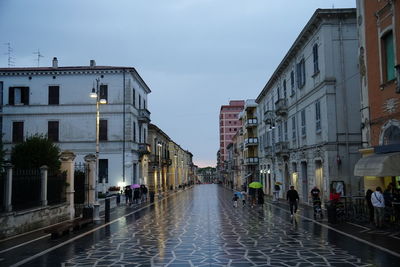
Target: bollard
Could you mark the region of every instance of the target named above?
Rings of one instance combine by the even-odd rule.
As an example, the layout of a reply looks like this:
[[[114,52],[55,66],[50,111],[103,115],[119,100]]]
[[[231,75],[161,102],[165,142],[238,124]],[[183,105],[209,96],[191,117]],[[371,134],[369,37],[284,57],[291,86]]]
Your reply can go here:
[[[107,197],[105,200],[105,222],[109,222],[110,220],[110,198]]]
[[[118,192],[116,202],[118,206],[120,204],[121,196]]]
[[[154,202],[155,194],[155,192],[151,191],[150,194],[150,201],[151,203]]]

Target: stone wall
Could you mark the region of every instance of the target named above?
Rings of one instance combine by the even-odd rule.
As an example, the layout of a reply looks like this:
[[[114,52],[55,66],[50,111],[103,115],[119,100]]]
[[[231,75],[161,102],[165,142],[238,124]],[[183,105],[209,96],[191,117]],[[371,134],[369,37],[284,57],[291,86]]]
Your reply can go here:
[[[22,211],[3,213],[0,214],[0,238],[19,234],[60,222],[69,219],[69,213],[68,204],[64,204],[41,207],[31,209]]]

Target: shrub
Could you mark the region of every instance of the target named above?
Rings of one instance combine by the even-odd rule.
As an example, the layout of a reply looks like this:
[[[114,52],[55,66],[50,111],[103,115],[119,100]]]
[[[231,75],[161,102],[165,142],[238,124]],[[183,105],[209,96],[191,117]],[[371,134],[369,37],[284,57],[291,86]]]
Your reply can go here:
[[[36,134],[27,138],[24,142],[16,145],[12,148],[11,157],[11,161],[15,168],[24,169],[28,169],[39,168],[44,165],[48,166],[50,172],[58,172],[61,164],[59,159],[60,153],[60,149],[50,140],[44,136]]]

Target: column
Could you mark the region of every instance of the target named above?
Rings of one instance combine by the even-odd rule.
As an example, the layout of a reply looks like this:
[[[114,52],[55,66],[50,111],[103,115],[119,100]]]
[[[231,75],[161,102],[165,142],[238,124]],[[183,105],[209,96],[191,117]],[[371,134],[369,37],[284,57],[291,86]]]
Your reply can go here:
[[[89,154],[84,157],[85,163],[87,164],[88,176],[87,174],[88,180],[88,186],[89,190],[88,199],[89,206],[93,206],[95,202],[96,184],[96,167],[95,169],[96,161],[96,156],[93,154]]]
[[[47,206],[47,189],[48,171],[48,167],[45,165],[40,167],[41,179],[41,202],[42,206]]]
[[[7,212],[11,212],[12,210],[12,170],[12,166],[10,163],[6,163],[5,166],[6,170],[5,189],[4,201],[5,211]]]
[[[66,198],[68,204],[69,202],[69,209],[70,219],[74,219],[75,215],[74,196],[74,176],[75,170],[74,161],[76,157],[76,156],[73,152],[69,151],[63,151],[61,154],[60,158],[61,162],[61,171],[66,171],[67,173],[67,177],[66,181],[67,185],[66,192]]]

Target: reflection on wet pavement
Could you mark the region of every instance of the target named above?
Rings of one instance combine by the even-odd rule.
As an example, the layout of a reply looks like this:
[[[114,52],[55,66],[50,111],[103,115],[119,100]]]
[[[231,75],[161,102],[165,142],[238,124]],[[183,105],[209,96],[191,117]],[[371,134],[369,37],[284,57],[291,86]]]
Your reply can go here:
[[[286,214],[279,215],[280,211],[258,207],[254,209],[240,206],[234,209],[231,200],[231,193],[225,189],[216,185],[201,185],[163,201],[147,211],[138,213],[119,222],[119,227],[111,231],[97,242],[64,262],[63,266],[78,266],[87,265],[106,266],[110,265],[129,266],[372,266],[365,261],[353,255],[342,248],[327,242],[326,233],[320,230],[308,231],[302,226],[303,222],[297,219],[291,221],[286,219]]]

